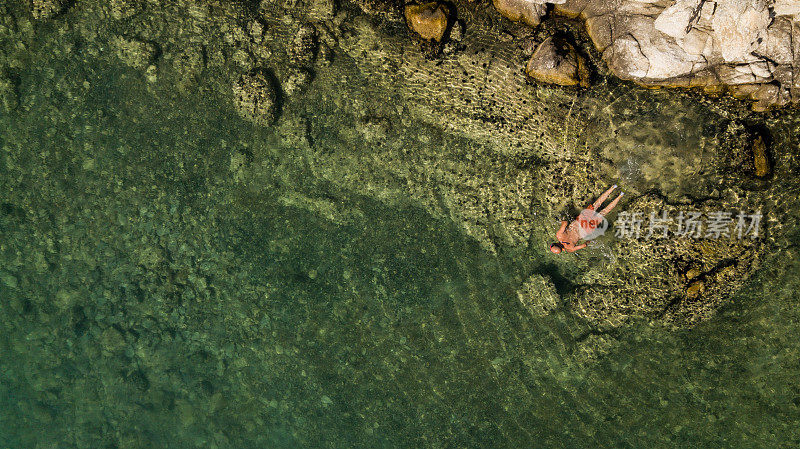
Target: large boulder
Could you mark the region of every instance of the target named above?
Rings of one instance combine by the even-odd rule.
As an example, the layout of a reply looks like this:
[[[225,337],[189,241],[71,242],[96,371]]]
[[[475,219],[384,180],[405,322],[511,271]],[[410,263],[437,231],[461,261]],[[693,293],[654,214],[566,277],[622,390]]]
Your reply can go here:
[[[409,28],[419,35],[422,39],[440,42],[442,41],[447,30],[449,19],[449,9],[446,5],[435,2],[421,4],[410,4],[405,7],[405,17]]]
[[[539,45],[528,62],[525,71],[530,77],[538,81],[565,86],[588,85],[588,73],[584,58],[578,54],[574,47],[564,39],[549,37]]]

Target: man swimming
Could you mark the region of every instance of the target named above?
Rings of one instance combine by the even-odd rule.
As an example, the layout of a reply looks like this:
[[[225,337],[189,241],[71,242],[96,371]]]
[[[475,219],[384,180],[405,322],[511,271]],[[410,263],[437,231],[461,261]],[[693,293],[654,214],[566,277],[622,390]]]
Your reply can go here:
[[[557,242],[550,245],[550,249],[553,253],[558,254],[565,250],[571,253],[587,247],[587,243],[577,245],[578,241],[587,237],[595,237],[589,235],[595,233],[599,229],[604,230],[603,225],[608,225],[605,221],[605,217],[616,205],[625,193],[620,193],[615,199],[599,212],[596,211],[609,196],[618,185],[614,185],[603,193],[596,201],[581,212],[581,214],[568,226],[568,221],[562,221],[560,229],[556,232]]]

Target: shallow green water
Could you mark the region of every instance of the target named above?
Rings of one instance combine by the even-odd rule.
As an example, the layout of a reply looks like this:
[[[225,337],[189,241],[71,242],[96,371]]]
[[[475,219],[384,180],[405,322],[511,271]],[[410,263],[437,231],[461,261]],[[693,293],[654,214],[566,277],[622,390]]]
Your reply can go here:
[[[797,447],[800,442],[798,257],[771,260],[720,317],[691,331],[669,331],[637,322],[618,332],[619,346],[596,362],[586,361],[578,343],[592,336],[589,327],[562,309],[548,318],[533,318],[518,302],[515,290],[531,272],[559,274],[533,254],[488,254],[447,221],[436,219],[411,204],[392,206],[316,181],[301,159],[275,141],[267,131],[253,129],[237,119],[225,100],[212,95],[174,96],[117,67],[85,67],[82,77],[56,64],[21,72],[23,109],[2,117],[0,171],[0,446],[13,448],[120,447]],[[325,206],[333,220],[294,206],[298,197]],[[259,185],[237,179],[236,163],[259,173]]]

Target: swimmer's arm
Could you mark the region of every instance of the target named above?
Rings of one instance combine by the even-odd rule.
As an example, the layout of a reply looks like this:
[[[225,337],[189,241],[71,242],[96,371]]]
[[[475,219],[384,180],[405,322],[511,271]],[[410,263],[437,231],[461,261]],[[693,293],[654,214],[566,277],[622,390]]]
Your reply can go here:
[[[588,244],[584,243],[583,244],[575,246],[572,249],[572,251],[567,250],[570,252],[574,252],[587,247],[587,245]]]
[[[564,239],[564,233],[567,223],[566,221],[562,221],[561,226],[557,232],[556,233],[556,238],[560,241]]]

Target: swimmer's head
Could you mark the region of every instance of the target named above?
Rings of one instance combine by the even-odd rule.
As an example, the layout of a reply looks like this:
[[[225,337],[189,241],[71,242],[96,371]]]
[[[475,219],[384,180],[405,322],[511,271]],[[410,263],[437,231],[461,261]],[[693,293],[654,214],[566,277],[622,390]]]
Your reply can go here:
[[[556,254],[560,254],[564,248],[562,244],[560,243],[554,243],[550,245],[550,251]]]

